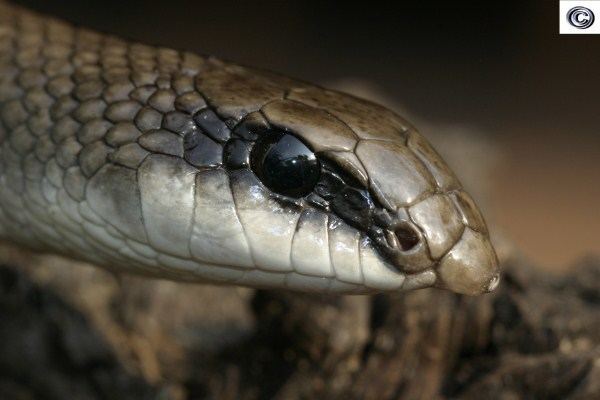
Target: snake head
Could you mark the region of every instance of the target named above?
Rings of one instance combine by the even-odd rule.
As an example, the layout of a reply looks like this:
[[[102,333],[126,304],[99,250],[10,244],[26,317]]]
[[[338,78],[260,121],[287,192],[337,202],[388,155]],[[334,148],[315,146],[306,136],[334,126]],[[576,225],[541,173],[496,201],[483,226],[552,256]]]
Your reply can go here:
[[[132,128],[142,133],[135,142],[122,145],[108,156],[109,162],[92,174],[86,190],[85,213],[98,216],[93,221],[110,221],[111,229],[88,229],[89,234],[115,251],[102,253],[105,260],[91,260],[174,279],[323,292],[364,293],[405,290],[436,286],[471,295],[490,291],[499,283],[498,263],[480,212],[443,160],[410,124],[383,106],[276,75],[214,60],[183,55],[182,70],[152,86],[146,81],[135,91],[137,100],[111,105],[106,113],[115,131]],[[84,164],[95,165],[94,152],[82,152]],[[81,255],[91,259],[92,252]]]
[[[232,168],[249,168],[254,181],[247,186],[259,187],[283,210],[289,210],[284,219],[292,220],[295,227],[291,239],[291,249],[272,233],[263,236],[277,245],[269,251],[274,259],[279,247],[291,253],[291,268],[301,277],[315,275],[326,276],[328,288],[343,291],[394,290],[436,286],[471,295],[492,291],[499,282],[498,262],[483,217],[472,199],[463,189],[455,175],[428,142],[406,121],[382,106],[345,94],[295,82],[265,73],[256,73],[237,66],[219,67],[216,81],[206,77],[198,83],[209,101],[220,106],[219,113],[237,121],[237,136],[251,143],[240,157],[235,151],[223,153],[236,160],[248,158],[246,165],[228,165]],[[279,96],[259,104],[255,103],[257,93],[265,96],[264,87],[270,87]],[[234,86],[243,82],[240,94],[224,98],[225,82]],[[311,289],[315,284],[301,278],[300,289]]]

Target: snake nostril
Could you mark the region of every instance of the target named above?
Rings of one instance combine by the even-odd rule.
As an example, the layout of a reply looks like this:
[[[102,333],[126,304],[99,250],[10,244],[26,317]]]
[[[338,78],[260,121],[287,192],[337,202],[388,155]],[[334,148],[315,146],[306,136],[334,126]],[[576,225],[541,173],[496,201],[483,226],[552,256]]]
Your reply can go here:
[[[418,234],[415,229],[407,225],[404,225],[397,228],[394,232],[400,246],[403,251],[408,251],[412,249],[417,246],[420,240],[420,236]]]

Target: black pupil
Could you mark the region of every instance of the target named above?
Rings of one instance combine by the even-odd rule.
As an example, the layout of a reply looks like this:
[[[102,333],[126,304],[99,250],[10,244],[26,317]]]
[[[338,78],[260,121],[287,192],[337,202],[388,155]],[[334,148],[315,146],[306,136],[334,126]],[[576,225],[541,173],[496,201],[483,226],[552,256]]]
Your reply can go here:
[[[260,138],[252,149],[251,161],[252,169],[264,185],[276,193],[297,198],[305,196],[311,192],[319,179],[320,173],[320,164],[314,153],[301,141],[291,134],[279,132],[268,134]]]

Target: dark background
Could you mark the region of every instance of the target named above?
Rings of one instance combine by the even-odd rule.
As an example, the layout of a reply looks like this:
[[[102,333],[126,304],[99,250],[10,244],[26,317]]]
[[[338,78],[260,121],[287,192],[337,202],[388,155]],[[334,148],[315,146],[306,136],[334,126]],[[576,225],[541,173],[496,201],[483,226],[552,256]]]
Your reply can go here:
[[[591,251],[600,252],[600,131],[600,36],[559,36],[558,31],[558,1],[487,2],[478,5],[455,2],[426,2],[427,6],[405,6],[399,1],[390,6],[367,1],[354,6],[347,2],[271,1],[122,1],[100,0],[77,1],[25,0],[19,3],[65,18],[79,24],[149,43],[190,50],[276,71],[306,80],[325,84],[347,78],[359,79],[376,85],[383,93],[423,119],[439,124],[466,124],[484,133],[505,156],[495,172],[491,216],[528,255],[547,265],[562,264]]]

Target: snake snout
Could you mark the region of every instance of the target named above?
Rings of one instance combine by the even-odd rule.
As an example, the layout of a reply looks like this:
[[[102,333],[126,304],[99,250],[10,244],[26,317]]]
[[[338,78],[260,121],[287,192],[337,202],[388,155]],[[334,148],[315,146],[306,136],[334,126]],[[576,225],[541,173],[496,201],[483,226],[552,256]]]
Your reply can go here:
[[[470,295],[476,295],[493,291],[498,286],[500,279],[497,256],[488,238],[470,228],[466,228],[461,238],[441,260],[438,267],[438,279],[437,286],[442,287],[460,293]]]

